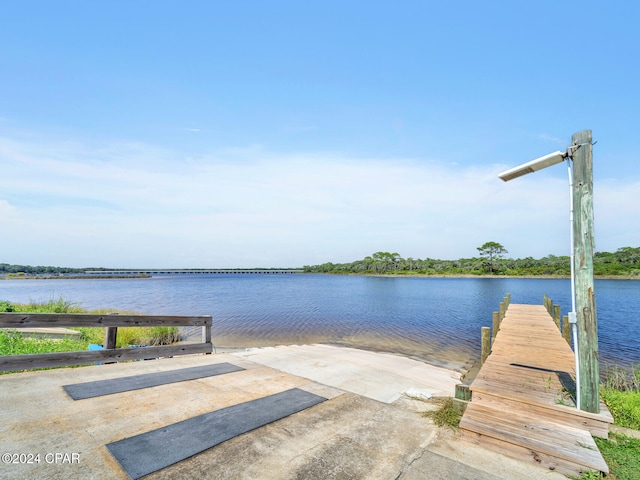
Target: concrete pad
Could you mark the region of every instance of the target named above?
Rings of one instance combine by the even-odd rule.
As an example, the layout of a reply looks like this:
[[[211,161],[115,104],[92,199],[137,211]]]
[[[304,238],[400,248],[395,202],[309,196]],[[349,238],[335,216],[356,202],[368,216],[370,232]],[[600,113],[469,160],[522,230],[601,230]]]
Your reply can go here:
[[[0,463],[0,478],[24,479],[41,478],[99,478],[124,479],[129,478],[106,448],[107,444],[185,420],[195,416],[298,387],[331,399],[342,392],[311,384],[308,380],[283,373],[267,367],[226,355],[198,355],[140,362],[9,374],[0,376],[0,437],[2,441],[1,453],[41,455],[39,463],[16,463]],[[222,362],[232,363],[247,369],[228,374],[75,401],[66,394],[62,385],[183,368]],[[58,453],[68,453],[76,461],[65,463],[47,462],[56,458],[45,456]]]
[[[240,480],[365,479],[376,480],[397,478],[399,473],[434,437],[435,429],[426,422],[419,422],[414,412],[352,394],[347,393],[260,429],[230,440],[216,447],[149,476],[149,480],[172,480],[176,478],[192,478],[218,480]]]
[[[399,480],[448,480],[453,478],[463,480],[568,480],[565,475],[519,461],[460,439],[458,433],[449,428],[438,429],[437,434],[421,456],[407,468]]]
[[[105,445],[210,412],[295,388],[322,396],[328,400],[305,410],[229,440],[183,461],[148,475],[148,479],[172,479],[176,478],[269,480],[390,479],[406,480],[464,478],[483,480],[555,478],[553,472],[515,461],[447,435],[417,413],[430,405],[398,394],[404,388],[427,389],[438,394],[451,394],[449,387],[457,382],[445,374],[429,368],[425,370],[401,357],[328,347],[307,349],[308,357],[314,359],[316,371],[322,371],[327,383],[315,381],[251,361],[251,355],[197,355],[147,361],[0,375],[0,454],[19,455],[16,462],[0,462],[0,478],[19,480],[38,478],[68,480],[92,478],[127,479],[127,475]],[[62,385],[222,363],[231,363],[246,369],[238,372],[75,401],[66,394]],[[307,347],[296,349],[298,357],[280,349],[286,361],[269,360],[290,369]],[[390,404],[350,392],[350,382],[370,395],[394,401]],[[443,374],[443,384],[439,386],[437,373]],[[364,385],[359,383],[361,374],[367,377]],[[309,367],[305,373],[316,375]],[[343,385],[337,389],[331,383]]]
[[[316,344],[312,345],[254,348],[232,354],[270,367],[353,393],[386,403],[391,403],[399,399],[403,393],[426,398],[433,396],[454,396],[455,386],[460,383],[461,374],[455,371],[431,365],[404,357],[349,348]]]

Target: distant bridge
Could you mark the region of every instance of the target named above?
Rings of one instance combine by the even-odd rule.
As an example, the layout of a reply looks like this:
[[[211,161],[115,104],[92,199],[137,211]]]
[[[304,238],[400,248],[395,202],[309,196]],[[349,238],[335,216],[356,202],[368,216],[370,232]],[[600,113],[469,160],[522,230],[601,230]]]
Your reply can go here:
[[[136,275],[173,274],[294,274],[303,273],[304,271],[300,269],[205,269],[147,269],[145,270],[89,270],[85,271],[85,275]]]

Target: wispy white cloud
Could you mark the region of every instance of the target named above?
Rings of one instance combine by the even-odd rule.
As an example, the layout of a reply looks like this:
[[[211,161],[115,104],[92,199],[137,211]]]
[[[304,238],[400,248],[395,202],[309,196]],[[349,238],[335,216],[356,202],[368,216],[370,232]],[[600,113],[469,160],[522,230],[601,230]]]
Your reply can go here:
[[[4,221],[3,250],[8,262],[41,264],[182,267],[291,266],[328,261],[350,261],[380,250],[396,251],[405,256],[447,258],[474,256],[480,244],[493,239],[505,245],[513,256],[563,254],[568,248],[568,190],[564,172],[542,172],[504,184],[496,176],[506,166],[464,167],[435,160],[402,158],[391,159],[353,158],[336,154],[273,154],[258,146],[190,156],[156,146],[137,143],[112,144],[95,148],[79,144],[28,144],[0,139],[0,152],[8,161],[0,181],[0,215]],[[640,208],[640,200],[630,193],[639,185],[610,181],[597,188],[596,211],[600,250],[633,244],[638,232],[638,224],[627,217]],[[25,236],[38,240],[24,244]]]
[[[549,143],[554,144],[560,147],[566,146],[567,142],[568,142],[567,139],[562,139],[556,136],[545,133],[541,133],[537,135],[539,139]]]
[[[6,200],[0,199],[0,218],[4,219],[6,220],[10,215],[14,215],[17,209]]]

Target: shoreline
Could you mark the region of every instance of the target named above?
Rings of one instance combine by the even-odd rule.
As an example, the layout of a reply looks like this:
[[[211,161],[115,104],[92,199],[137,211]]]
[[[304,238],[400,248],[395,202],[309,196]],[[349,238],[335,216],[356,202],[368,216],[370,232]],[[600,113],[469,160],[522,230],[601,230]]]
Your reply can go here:
[[[571,275],[484,275],[462,274],[444,274],[402,273],[372,274],[362,273],[341,273],[319,272],[305,272],[305,274],[313,274],[336,275],[351,276],[403,278],[466,278],[489,279],[565,279],[569,280]],[[617,276],[609,275],[595,275],[593,280],[640,280],[640,276],[634,275],[621,275]]]
[[[490,275],[484,274],[480,275],[468,274],[437,274],[415,273],[387,273],[383,274],[369,273],[343,273],[321,272],[300,272],[293,275],[325,275],[348,276],[374,277],[387,278],[437,278],[506,279],[570,279],[570,275]],[[64,276],[24,275],[18,276],[0,275],[0,280],[81,280],[104,279],[129,279],[152,278],[152,275],[143,274],[139,275],[90,275]],[[594,280],[623,280],[640,281],[640,275],[594,275]],[[196,270],[194,274],[200,274]]]
[[[292,347],[304,347],[317,345],[347,350],[354,350],[368,353],[372,355],[392,356],[418,362],[434,368],[439,368],[455,372],[460,375],[462,381],[472,380],[480,369],[480,352],[478,352],[478,358],[471,357],[466,361],[451,358],[445,350],[432,357],[407,353],[399,351],[386,350],[353,343],[343,343],[332,341],[310,341],[312,342],[284,343],[259,344],[262,342],[247,342],[247,344],[241,346],[219,345],[214,345],[214,354],[225,353],[231,354],[263,349],[272,349]]]
[[[74,280],[99,279],[110,279],[153,278],[149,275],[142,274],[138,275],[89,275],[63,276],[53,275],[49,276],[41,275],[32,275],[10,276],[6,275],[0,276],[0,280],[66,280],[70,279]]]

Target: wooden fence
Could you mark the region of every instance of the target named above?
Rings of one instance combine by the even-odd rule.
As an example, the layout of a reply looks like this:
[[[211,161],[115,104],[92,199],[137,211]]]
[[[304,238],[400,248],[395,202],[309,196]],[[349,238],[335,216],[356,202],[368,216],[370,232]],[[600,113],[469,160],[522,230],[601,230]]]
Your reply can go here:
[[[7,313],[0,313],[0,328],[19,331],[26,328],[91,327],[105,327],[104,350],[12,355],[0,356],[0,372],[9,371],[90,364],[98,362],[102,363],[202,353],[210,354],[212,350],[211,334],[212,316],[190,316],[128,315],[62,314]],[[138,348],[115,348],[118,327],[149,327],[152,326],[202,326],[202,343],[184,344]]]

